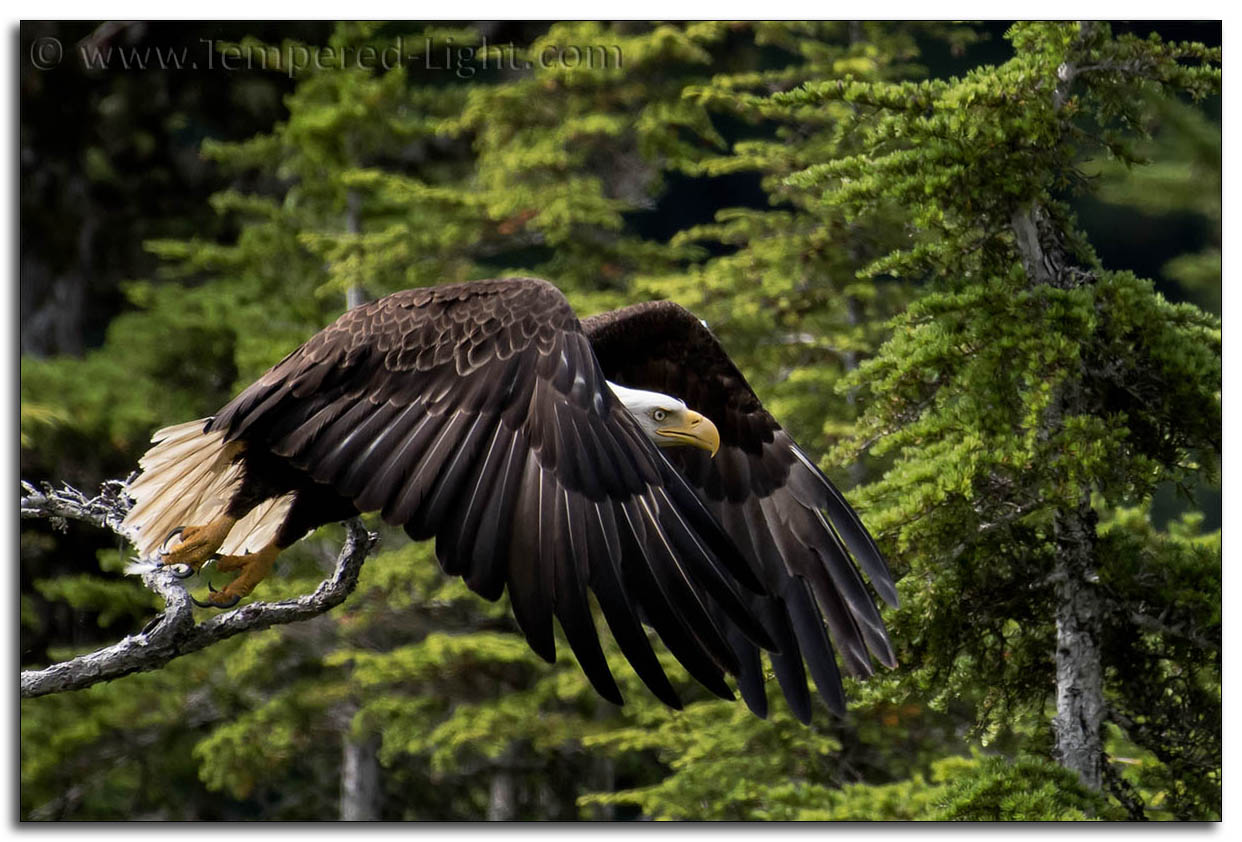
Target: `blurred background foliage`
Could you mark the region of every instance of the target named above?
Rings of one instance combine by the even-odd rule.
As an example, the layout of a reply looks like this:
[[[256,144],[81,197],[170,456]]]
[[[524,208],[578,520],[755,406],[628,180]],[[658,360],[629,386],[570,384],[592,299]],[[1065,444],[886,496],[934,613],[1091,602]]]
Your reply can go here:
[[[709,322],[770,409],[857,503],[895,565],[904,606],[887,614],[902,667],[864,684],[849,682],[850,715],[801,726],[776,698],[768,721],[702,693],[667,655],[664,664],[690,705],[680,714],[660,707],[613,650],[624,709],[595,697],[566,648],[552,667],[528,652],[503,600],[489,605],[439,573],[430,548],[389,529],[347,604],[312,621],[233,639],[149,673],[21,704],[21,817],[29,819],[633,819],[943,819],[1216,818],[1220,808],[1220,427],[1221,153],[1218,51],[1166,46],[1184,39],[1220,45],[1219,24],[1115,24],[1085,47],[1069,25],[886,23],[240,23],[22,24],[21,56],[37,37],[59,38],[68,56],[55,70],[20,69],[21,477],[86,488],[132,471],[153,429],[209,413],[351,303],[412,286],[513,274],[552,278],[584,315],[643,298],[676,298]],[[1098,516],[1095,560],[1108,607],[1101,626],[1108,703],[1106,792],[1089,792],[1054,762],[1049,726],[1055,689],[1048,528],[1057,506],[1086,491]],[[39,666],[140,630],[156,609],[152,595],[119,572],[129,549],[92,530],[25,521],[21,533],[21,665]],[[1100,281],[1082,294],[1025,290],[1004,210],[1024,201],[1047,202]],[[1044,439],[1035,434],[1052,389],[1081,359],[1116,361],[1093,409]],[[331,566],[341,530],[330,526],[284,555],[258,599],[306,593]],[[1140,70],[1085,78],[1065,114],[1051,109],[1056,69],[1071,49]],[[315,68],[297,60],[325,47],[344,55],[402,53],[395,66]],[[154,51],[197,68],[124,70],[121,55],[156,62]],[[267,66],[225,64],[224,55],[262,55]],[[111,56],[107,67],[83,65],[83,54]]]

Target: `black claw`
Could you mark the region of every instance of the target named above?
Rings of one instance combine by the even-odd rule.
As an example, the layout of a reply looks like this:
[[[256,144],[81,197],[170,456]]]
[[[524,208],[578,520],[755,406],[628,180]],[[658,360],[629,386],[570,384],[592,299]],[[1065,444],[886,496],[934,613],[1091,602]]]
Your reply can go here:
[[[186,579],[194,575],[195,572],[191,566],[187,564],[179,564],[181,563],[169,566],[169,570],[177,579]]]
[[[191,601],[196,605],[203,608],[226,609],[230,608],[237,604],[241,599],[237,596],[233,596],[230,602],[223,604],[219,604],[211,602],[204,602],[191,595]],[[212,592],[219,592],[213,588]]]
[[[168,542],[173,538],[183,533],[186,527],[184,526],[180,526],[173,529],[160,544],[160,548],[162,549],[167,546]]]

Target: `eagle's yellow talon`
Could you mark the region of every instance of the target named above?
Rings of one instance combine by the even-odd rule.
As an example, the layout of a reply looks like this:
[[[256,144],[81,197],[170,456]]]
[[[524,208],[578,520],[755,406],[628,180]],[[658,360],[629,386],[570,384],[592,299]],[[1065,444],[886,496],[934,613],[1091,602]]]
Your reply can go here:
[[[258,552],[241,555],[212,555],[219,572],[242,571],[225,589],[216,590],[212,584],[208,583],[210,594],[206,603],[194,600],[196,604],[204,607],[227,608],[237,604],[244,597],[250,594],[258,583],[262,581],[271,571],[280,550],[273,542]]]
[[[185,567],[191,571],[183,576],[174,570],[174,575],[184,578],[199,570],[208,561],[214,557],[235,523],[236,519],[227,515],[222,515],[202,526],[180,526],[170,532],[161,546],[160,560],[163,567]],[[169,541],[177,537],[181,538],[171,550],[164,549]]]

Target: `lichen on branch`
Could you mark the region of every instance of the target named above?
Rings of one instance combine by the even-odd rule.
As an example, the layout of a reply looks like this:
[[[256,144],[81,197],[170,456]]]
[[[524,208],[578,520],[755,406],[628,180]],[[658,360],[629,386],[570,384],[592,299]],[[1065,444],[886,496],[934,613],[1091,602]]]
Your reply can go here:
[[[356,587],[362,565],[379,539],[376,534],[368,532],[357,517],[345,522],[346,538],[336,559],[335,570],[313,592],[298,598],[273,602],[252,602],[199,623],[195,619],[192,601],[182,582],[166,568],[143,572],[142,582],[164,600],[164,610],[141,631],[109,646],[42,668],[21,671],[21,697],[33,697],[83,688],[132,673],[158,669],[175,658],[192,653],[235,635],[304,620],[322,614],[343,602]],[[125,493],[125,483],[116,480],[104,482],[98,495],[92,498],[67,485],[57,489],[45,484],[41,489],[22,481],[21,519],[45,519],[61,529],[69,519],[90,523],[121,535],[120,525],[132,502]]]

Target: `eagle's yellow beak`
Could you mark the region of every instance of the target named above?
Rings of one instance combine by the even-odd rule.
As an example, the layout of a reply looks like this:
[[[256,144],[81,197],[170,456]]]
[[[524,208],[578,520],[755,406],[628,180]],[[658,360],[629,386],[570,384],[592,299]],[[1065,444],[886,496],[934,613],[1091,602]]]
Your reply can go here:
[[[656,429],[655,434],[673,439],[672,443],[689,445],[708,450],[713,457],[720,447],[720,438],[718,430],[712,421],[696,411],[687,409],[679,423],[675,421],[665,426]]]

